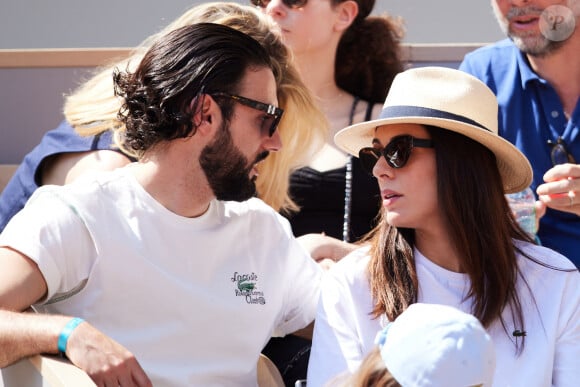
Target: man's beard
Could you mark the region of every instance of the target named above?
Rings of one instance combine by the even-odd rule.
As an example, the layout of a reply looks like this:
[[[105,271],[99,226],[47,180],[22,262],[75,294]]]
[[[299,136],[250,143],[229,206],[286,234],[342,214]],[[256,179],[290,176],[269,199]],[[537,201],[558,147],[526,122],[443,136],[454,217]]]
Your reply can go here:
[[[253,163],[250,163],[233,142],[229,128],[225,121],[218,131],[213,141],[206,146],[202,151],[199,160],[201,167],[205,174],[211,189],[218,200],[230,201],[245,201],[256,195],[255,177],[250,179],[250,173],[254,164],[264,159],[268,156],[269,152],[266,151],[259,154],[256,158]]]
[[[492,2],[494,12],[497,20],[502,30],[514,43],[519,50],[528,55],[536,57],[545,57],[552,53],[561,47],[565,41],[556,41],[549,39],[539,31],[523,32],[519,32],[510,30],[509,19],[513,17],[527,15],[541,16],[543,10],[534,6],[529,6],[517,8],[513,7],[509,10],[508,14],[504,17],[494,2]]]

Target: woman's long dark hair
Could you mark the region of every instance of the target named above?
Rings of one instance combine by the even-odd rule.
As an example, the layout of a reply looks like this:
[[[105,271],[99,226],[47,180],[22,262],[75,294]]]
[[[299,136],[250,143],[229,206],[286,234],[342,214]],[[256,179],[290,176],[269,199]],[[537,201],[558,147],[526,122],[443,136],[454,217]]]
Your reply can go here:
[[[372,103],[383,103],[395,75],[403,70],[403,64],[400,51],[400,42],[403,36],[402,20],[387,15],[383,16],[370,16],[376,0],[355,0],[358,5],[359,11],[357,17],[343,35],[338,45],[335,64],[335,77],[338,86],[352,94]],[[332,0],[334,6],[347,0]]]
[[[502,180],[498,170],[494,154],[481,144],[462,135],[448,130],[426,126],[435,146],[436,161],[438,201],[446,220],[450,238],[463,261],[463,267],[470,280],[470,288],[466,297],[473,300],[472,312],[486,328],[499,318],[507,334],[509,328],[502,316],[503,308],[510,307],[513,318],[513,326],[524,327],[524,321],[521,302],[516,286],[518,278],[525,282],[517,265],[516,252],[522,253],[515,247],[513,239],[534,242],[518,225],[505,199]],[[369,264],[371,293],[376,303],[372,313],[376,317],[385,314],[391,322],[411,304],[417,302],[418,282],[413,251],[415,233],[413,229],[397,228],[388,224],[383,217],[372,239],[371,260]],[[523,349],[523,340],[516,340],[517,351]]]

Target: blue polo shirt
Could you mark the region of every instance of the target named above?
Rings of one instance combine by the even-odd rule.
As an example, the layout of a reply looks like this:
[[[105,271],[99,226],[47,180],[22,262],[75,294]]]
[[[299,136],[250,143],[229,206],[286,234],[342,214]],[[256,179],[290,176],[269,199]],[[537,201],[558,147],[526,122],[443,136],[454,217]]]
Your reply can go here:
[[[555,141],[560,137],[564,140],[570,153],[574,156],[576,161],[580,161],[580,140],[579,136],[580,110],[580,99],[577,103],[570,119],[566,118],[563,107],[555,90],[549,83],[533,72],[526,58],[510,40],[507,39],[479,49],[466,55],[459,69],[476,76],[489,86],[497,96],[499,105],[499,134],[519,148],[529,160],[533,168],[534,179],[532,185],[534,192],[537,186],[543,183],[543,175],[552,165],[548,140]],[[551,248],[566,256],[580,268],[580,217],[569,213],[548,209],[546,214],[541,220],[538,235],[543,245]]]
[[[9,220],[23,207],[29,198],[39,185],[40,169],[42,162],[51,156],[64,153],[83,152],[102,150],[118,150],[113,141],[113,131],[106,131],[97,136],[83,137],[77,134],[68,122],[64,121],[56,128],[45,133],[41,141],[31,152],[27,154],[13,176],[0,195],[0,232],[4,229]]]

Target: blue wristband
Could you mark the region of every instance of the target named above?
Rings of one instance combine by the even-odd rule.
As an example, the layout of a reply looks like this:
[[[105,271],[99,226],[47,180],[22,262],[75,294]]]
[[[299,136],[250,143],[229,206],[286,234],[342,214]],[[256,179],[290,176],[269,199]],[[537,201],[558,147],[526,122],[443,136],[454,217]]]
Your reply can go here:
[[[70,335],[78,325],[85,321],[81,318],[76,317],[70,320],[65,326],[59,335],[58,340],[58,349],[62,354],[66,353],[66,349],[68,340]]]

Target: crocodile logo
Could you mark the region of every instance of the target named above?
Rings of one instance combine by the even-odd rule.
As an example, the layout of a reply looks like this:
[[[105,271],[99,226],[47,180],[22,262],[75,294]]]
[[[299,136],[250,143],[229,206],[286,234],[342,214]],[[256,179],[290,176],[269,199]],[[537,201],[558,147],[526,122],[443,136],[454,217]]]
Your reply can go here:
[[[256,283],[254,282],[249,282],[245,280],[239,280],[237,284],[238,289],[242,292],[250,292],[255,289],[256,285]]]
[[[258,275],[253,272],[249,274],[241,274],[236,271],[230,279],[231,282],[235,283],[234,293],[236,297],[240,297],[248,304],[253,304],[262,305],[266,304],[266,300],[264,296],[264,292],[258,290]]]

